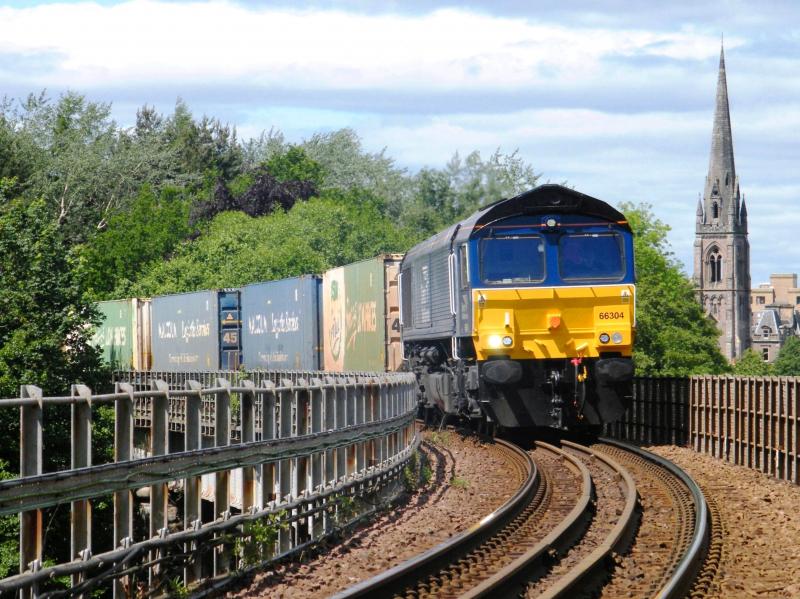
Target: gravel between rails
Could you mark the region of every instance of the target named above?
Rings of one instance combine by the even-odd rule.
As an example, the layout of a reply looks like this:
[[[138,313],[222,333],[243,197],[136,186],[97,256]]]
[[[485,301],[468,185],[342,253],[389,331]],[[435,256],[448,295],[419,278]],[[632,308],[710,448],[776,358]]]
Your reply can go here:
[[[675,487],[665,484],[666,480],[657,476],[654,469],[641,466],[649,463],[629,453],[613,447],[600,444],[592,447],[609,455],[629,471],[635,482],[640,499],[641,511],[640,525],[631,550],[620,559],[608,584],[603,587],[601,597],[612,598],[644,598],[654,596],[672,573],[674,565],[680,556],[674,552],[687,531],[686,526],[693,526],[693,516],[690,523],[683,516],[682,494],[686,489],[677,483]]]
[[[722,521],[722,546],[720,562],[715,575],[702,596],[717,598],[765,598],[800,597],[800,487],[774,479],[762,473],[680,447],[660,446],[646,448],[675,462],[700,484],[706,496],[714,500]]]
[[[607,466],[598,460],[588,459],[585,453],[562,447],[562,449],[581,460],[588,468],[594,482],[596,495],[594,516],[582,539],[554,566],[546,576],[528,587],[526,594],[528,598],[535,598],[550,587],[597,547],[604,542],[619,519],[625,507],[626,500],[616,476]]]
[[[472,437],[463,437],[454,431],[437,433],[424,432],[422,449],[430,462],[432,477],[429,484],[413,493],[406,503],[357,530],[355,534],[305,563],[280,564],[256,575],[246,586],[227,595],[231,597],[315,598],[327,597],[416,555],[442,542],[451,536],[467,528],[504,503],[517,489],[509,479],[508,466],[490,446]]]

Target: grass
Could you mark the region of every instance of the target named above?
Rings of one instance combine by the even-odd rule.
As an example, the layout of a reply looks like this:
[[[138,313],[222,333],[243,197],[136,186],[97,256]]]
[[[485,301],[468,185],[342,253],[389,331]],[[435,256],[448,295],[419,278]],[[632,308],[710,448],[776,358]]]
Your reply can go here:
[[[450,481],[450,485],[455,488],[464,490],[469,487],[469,481],[465,478],[460,477],[456,476],[453,476]]]

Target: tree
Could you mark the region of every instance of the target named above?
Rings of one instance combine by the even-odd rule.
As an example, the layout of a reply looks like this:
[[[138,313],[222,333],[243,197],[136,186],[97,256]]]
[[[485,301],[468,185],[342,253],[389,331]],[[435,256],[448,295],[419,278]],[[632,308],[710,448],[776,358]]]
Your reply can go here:
[[[79,269],[89,294],[96,299],[114,299],[109,296],[115,290],[123,292],[149,263],[166,259],[177,245],[189,236],[191,229],[188,223],[189,203],[181,192],[174,188],[167,188],[157,195],[146,185],[139,193],[128,210],[111,217],[105,230],[98,233],[79,249]]]
[[[625,214],[634,232],[635,257],[637,274],[637,293],[636,302],[637,328],[634,356],[637,374],[648,376],[656,375],[683,376],[694,374],[716,374],[726,372],[729,367],[718,346],[719,331],[713,321],[704,314],[689,280],[682,272],[678,263],[670,251],[666,237],[669,227],[654,216],[649,205],[634,206],[630,204],[624,204],[619,207]]]
[[[346,128],[328,133],[317,133],[300,145],[309,158],[321,165],[324,176],[320,189],[337,189],[345,191],[364,190],[383,202],[384,208],[392,218],[399,219],[405,204],[411,197],[411,180],[405,169],[398,168],[392,159],[387,156],[385,149],[374,153],[364,151],[361,140],[354,130]]]
[[[762,356],[751,348],[745,351],[740,358],[733,366],[733,374],[743,376],[767,376],[773,374],[773,369],[772,365],[765,361]]]
[[[110,105],[88,101],[80,94],[68,92],[53,103],[45,94],[31,95],[15,109],[8,101],[0,106],[0,131],[12,141],[8,157],[0,149],[0,173],[5,170],[18,178],[19,184],[17,191],[29,199],[44,199],[50,208],[51,217],[66,231],[68,240],[82,242],[95,230],[103,229],[108,218],[126,207],[126,203],[145,182],[155,186],[174,177],[174,156],[171,150],[152,133],[139,135],[120,130],[110,116]]]
[[[99,352],[90,345],[91,325],[97,321],[97,315],[91,304],[84,300],[83,290],[73,270],[69,248],[45,201],[16,199],[0,204],[0,254],[3,258],[0,270],[0,397],[17,397],[22,383],[40,386],[45,395],[65,395],[71,383],[82,382],[101,391],[108,375],[101,366]],[[46,445],[44,469],[50,471],[69,467],[70,445],[70,406],[45,406],[43,439]],[[0,449],[0,479],[19,473],[19,411],[4,408],[0,413],[0,426],[6,435]],[[0,577],[6,576],[19,565],[13,556],[19,550],[16,522],[0,518]],[[48,535],[61,559],[69,559],[69,513],[61,509],[48,528]],[[94,430],[113,434],[113,424],[99,414]]]
[[[178,247],[173,258],[167,261],[151,263],[143,275],[130,289],[131,294],[142,296],[213,288],[234,287],[254,282],[323,272],[329,268],[371,257],[384,252],[405,251],[411,244],[411,235],[380,213],[373,198],[365,192],[327,191],[320,197],[297,203],[288,210],[278,209],[270,215],[254,218],[238,211],[229,211],[218,214],[205,226],[199,237]]]
[[[322,187],[325,177],[324,169],[318,162],[310,158],[300,146],[291,146],[284,152],[275,154],[265,163],[266,169],[277,181],[284,183],[290,181],[305,181],[311,183],[316,190]]]
[[[45,393],[60,394],[73,382],[80,380],[90,383],[100,375],[98,352],[89,345],[91,333],[86,325],[95,321],[97,317],[93,307],[83,299],[83,289],[74,274],[67,244],[57,226],[49,217],[46,204],[42,201],[13,200],[0,208],[0,253],[3,257],[3,267],[0,271],[0,397],[17,396],[20,384],[35,384],[43,388]]]
[[[789,336],[784,343],[779,352],[773,364],[774,374],[780,376],[800,376],[800,338],[793,336]]]

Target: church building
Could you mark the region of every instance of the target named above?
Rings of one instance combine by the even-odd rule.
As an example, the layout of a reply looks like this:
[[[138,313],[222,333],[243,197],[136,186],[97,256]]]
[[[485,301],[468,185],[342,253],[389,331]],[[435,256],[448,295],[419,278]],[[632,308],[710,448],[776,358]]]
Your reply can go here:
[[[696,216],[696,237],[694,245],[694,284],[706,313],[716,321],[720,331],[719,343],[723,354],[730,360],[736,360],[751,346],[750,267],[747,215],[744,199],[740,195],[739,183],[735,168],[724,53],[721,49],[708,174],[702,199],[698,200]]]

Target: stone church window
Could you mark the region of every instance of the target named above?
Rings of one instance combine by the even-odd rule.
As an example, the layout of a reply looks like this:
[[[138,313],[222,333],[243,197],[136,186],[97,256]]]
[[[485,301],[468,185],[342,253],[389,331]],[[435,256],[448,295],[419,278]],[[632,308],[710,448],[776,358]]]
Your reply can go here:
[[[709,280],[710,283],[719,283],[722,279],[722,257],[719,253],[718,249],[714,248],[710,253],[708,262]]]
[[[719,206],[717,202],[713,202],[712,207],[712,218],[714,219],[718,219],[719,217]]]
[[[769,359],[769,349],[766,347],[765,346],[762,350],[762,357],[765,362],[767,362]]]

